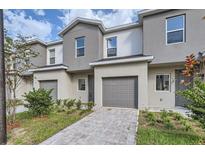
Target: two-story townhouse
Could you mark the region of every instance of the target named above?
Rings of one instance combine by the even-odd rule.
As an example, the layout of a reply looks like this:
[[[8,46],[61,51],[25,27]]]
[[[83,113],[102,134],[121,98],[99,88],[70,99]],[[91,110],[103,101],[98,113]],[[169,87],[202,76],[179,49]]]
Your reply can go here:
[[[47,43],[47,62],[45,66],[30,70],[33,74],[33,88],[40,88],[53,89],[52,96],[59,99],[70,98],[80,99],[84,102],[93,101],[97,102],[96,107],[104,106],[125,107],[136,107],[140,106],[144,107],[148,104],[147,89],[148,83],[147,79],[148,67],[147,61],[151,60],[153,56],[142,56],[142,25],[138,23],[130,24],[106,29],[101,21],[81,18],[78,18],[73,21],[58,34],[62,37],[62,42]],[[61,46],[61,49],[57,48],[55,45]],[[110,88],[110,82],[113,83],[112,88]],[[56,57],[61,60],[57,63]],[[138,104],[138,100],[144,103]]]
[[[204,18],[205,14],[205,10],[144,10],[139,13],[140,18],[143,25],[143,54],[150,54],[154,56],[153,61],[149,64],[148,83],[149,107],[172,108],[176,106],[182,106],[188,102],[176,93],[177,91],[185,88],[181,82],[181,80],[185,80],[182,74],[182,70],[184,66],[185,57],[193,52],[197,57],[199,52],[204,52],[205,50],[204,39],[205,41],[205,22]]]
[[[204,31],[205,22],[204,18],[205,14],[205,10],[143,10],[139,12],[139,22],[110,28],[106,28],[101,21],[81,18],[75,19],[58,34],[62,37],[62,41],[57,41],[48,43],[40,42],[37,43],[43,47],[43,56],[39,58],[44,59],[44,64],[39,67],[31,69],[29,74],[33,75],[33,83],[30,82],[30,87],[38,88],[53,89],[52,95],[54,99],[74,98],[83,100],[83,102],[94,101],[97,107],[105,106],[112,107],[137,108],[173,108],[176,106],[183,106],[186,102],[176,94],[176,90],[185,88],[179,83],[183,77],[180,72],[183,68],[185,57],[191,53],[197,53],[204,51],[203,39],[205,41],[205,29]],[[26,91],[23,87],[21,91]]]

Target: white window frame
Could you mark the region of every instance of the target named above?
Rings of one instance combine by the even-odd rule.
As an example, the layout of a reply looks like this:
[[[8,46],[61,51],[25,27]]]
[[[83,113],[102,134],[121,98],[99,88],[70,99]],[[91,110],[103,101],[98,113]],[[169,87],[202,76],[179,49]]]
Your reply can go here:
[[[78,78],[77,81],[78,82],[77,87],[77,91],[82,92],[86,92],[86,79],[84,78]],[[85,82],[85,90],[80,90],[79,87],[79,80],[84,80]]]
[[[185,29],[186,25],[184,24],[186,24],[185,21],[186,15],[184,14],[180,14],[182,15],[178,15],[169,17],[166,18],[166,25],[165,30],[166,28],[165,34],[166,32],[165,37],[166,35],[166,45],[170,45],[175,44],[185,43]],[[179,16],[183,16],[183,28],[172,30],[168,31],[167,28],[167,20],[174,17],[178,17]],[[170,32],[174,32],[178,31],[182,30],[183,30],[183,41],[182,42],[168,43],[167,41],[168,41],[167,37],[167,33]]]
[[[49,49],[49,65],[54,65],[56,64],[56,52],[55,48],[53,48],[51,49]],[[55,63],[53,64],[51,64],[50,58],[51,60],[51,58],[55,58]],[[51,57],[51,54],[50,54],[52,50],[54,50],[54,57]]]
[[[83,36],[81,37],[75,38],[75,58],[78,58],[86,56],[85,55],[85,36]],[[78,47],[77,46],[77,39],[81,39],[79,38],[84,38],[84,46]],[[84,55],[82,56],[77,56],[77,49],[82,49],[80,48],[84,48]]]
[[[166,92],[170,93],[171,91],[171,74],[166,74],[158,73],[160,74],[156,74],[155,77],[155,92],[163,92],[168,93]],[[157,90],[157,76],[159,76],[160,75],[168,75],[169,77],[169,90]]]
[[[107,37],[106,40],[106,52],[107,58],[117,57],[117,36],[109,36],[111,37]],[[114,56],[108,56],[108,49],[112,49],[113,48],[108,48],[108,39],[110,39],[111,38],[116,38],[116,55]]]

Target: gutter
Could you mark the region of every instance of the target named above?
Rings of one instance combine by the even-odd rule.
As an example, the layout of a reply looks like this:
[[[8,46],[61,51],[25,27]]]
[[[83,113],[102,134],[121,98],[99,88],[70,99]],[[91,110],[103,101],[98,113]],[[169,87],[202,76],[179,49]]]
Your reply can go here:
[[[138,57],[126,59],[118,59],[107,61],[105,61],[93,62],[88,65],[93,66],[108,65],[115,64],[126,63],[135,62],[139,62],[146,61],[150,62],[155,58],[152,56],[148,56],[146,57]]]

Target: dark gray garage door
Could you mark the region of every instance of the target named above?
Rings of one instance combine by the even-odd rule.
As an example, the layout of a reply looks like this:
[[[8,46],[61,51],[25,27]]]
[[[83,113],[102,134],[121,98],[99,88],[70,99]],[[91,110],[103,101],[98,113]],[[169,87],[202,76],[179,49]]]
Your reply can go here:
[[[52,89],[53,89],[51,93],[51,95],[53,99],[57,99],[57,80],[48,80],[44,81],[40,81],[40,88],[47,89],[47,90]]]
[[[133,108],[137,108],[138,106],[138,78],[136,77],[114,77],[110,78],[103,78],[103,106],[110,107],[116,107]]]

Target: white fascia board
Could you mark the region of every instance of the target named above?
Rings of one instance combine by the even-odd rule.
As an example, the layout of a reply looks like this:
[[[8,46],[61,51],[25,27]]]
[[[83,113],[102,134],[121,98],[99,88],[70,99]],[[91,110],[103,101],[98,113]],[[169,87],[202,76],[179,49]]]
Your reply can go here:
[[[65,33],[70,30],[70,29],[76,25],[81,22],[83,23],[92,24],[98,26],[99,26],[99,27],[103,33],[109,33],[122,30],[132,28],[134,27],[141,26],[140,23],[136,22],[137,23],[130,23],[121,25],[108,28],[106,28],[101,20],[90,19],[78,17],[79,18],[77,18],[72,21],[64,28],[57,34],[62,37],[64,34]]]
[[[62,37],[64,34],[66,32],[71,28],[81,22],[83,23],[92,24],[98,25],[103,32],[105,31],[105,27],[101,20],[90,19],[86,18],[78,17],[73,20],[64,28],[57,34]]]
[[[49,46],[61,44],[63,44],[63,40],[55,40],[57,41],[46,42],[46,45]]]
[[[126,59],[118,59],[114,60],[106,61],[93,62],[88,65],[92,66],[107,65],[112,64],[124,63],[133,62],[149,61],[151,61],[155,58],[152,56],[148,56],[146,57],[138,57]]]
[[[68,67],[64,66],[56,66],[52,67],[48,67],[40,68],[30,69],[28,70],[29,72],[42,71],[54,70],[61,69],[68,69]]]

